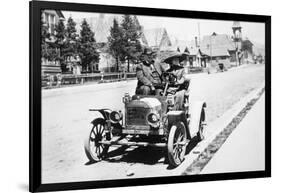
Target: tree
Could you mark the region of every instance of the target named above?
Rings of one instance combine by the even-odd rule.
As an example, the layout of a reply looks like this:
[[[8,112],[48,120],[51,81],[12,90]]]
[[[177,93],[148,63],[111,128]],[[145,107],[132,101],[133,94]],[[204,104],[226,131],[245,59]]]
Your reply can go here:
[[[123,18],[123,20],[121,24],[123,32],[123,39],[122,37],[123,44],[122,48],[123,56],[122,60],[127,60],[127,65],[128,63],[127,69],[129,73],[130,67],[130,61],[138,60],[139,57],[141,53],[142,49],[139,39],[140,37],[140,30],[135,21],[136,19],[132,17],[129,15],[124,15]]]
[[[114,58],[115,56],[116,62],[116,70],[118,73],[119,69],[119,58],[122,58],[122,49],[123,41],[122,30],[118,23],[116,19],[113,20],[113,25],[110,29],[110,36],[108,37],[109,47],[109,52]]]
[[[77,48],[77,44],[78,36],[76,28],[76,24],[72,18],[73,17],[69,17],[67,23],[65,34],[65,44],[63,52],[64,54],[64,60],[68,61],[71,58],[76,58],[77,54],[78,56]],[[64,68],[63,71],[65,70]]]
[[[81,59],[82,67],[85,70],[87,70],[89,66],[92,62],[99,62],[99,54],[96,49],[96,42],[94,36],[94,32],[91,30],[89,25],[85,19],[82,22],[81,26],[80,37],[78,43],[78,49],[79,55]]]
[[[59,61],[61,66],[64,66],[64,50],[66,46],[65,43],[65,32],[66,34],[64,22],[62,19],[60,19],[55,27],[55,33],[54,35],[55,41],[53,45],[56,49],[57,50],[57,54],[55,58],[56,61]]]
[[[47,59],[48,59],[49,55],[48,45],[46,41],[46,39],[49,39],[50,37],[50,35],[48,31],[48,27],[46,23],[43,21],[42,20],[41,31],[41,54],[42,58]]]

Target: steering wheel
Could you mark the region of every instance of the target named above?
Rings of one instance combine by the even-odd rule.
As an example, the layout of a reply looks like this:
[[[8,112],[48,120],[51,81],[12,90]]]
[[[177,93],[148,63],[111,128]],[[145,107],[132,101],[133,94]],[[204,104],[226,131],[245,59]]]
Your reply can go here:
[[[175,95],[177,91],[176,89],[172,90],[169,90],[168,88],[167,93],[168,94],[170,94]]]
[[[175,85],[177,81],[177,76],[176,76],[173,74],[169,72],[165,72],[163,73],[164,79],[165,81],[170,83],[168,84],[170,85]]]

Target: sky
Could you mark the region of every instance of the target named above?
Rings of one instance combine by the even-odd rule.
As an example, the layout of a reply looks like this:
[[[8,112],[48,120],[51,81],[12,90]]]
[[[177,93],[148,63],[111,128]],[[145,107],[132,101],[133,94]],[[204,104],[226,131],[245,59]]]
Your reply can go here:
[[[232,28],[233,21],[197,19],[179,18],[163,17],[141,16],[137,16],[139,20],[140,24],[144,26],[144,29],[148,29],[162,27],[166,28],[168,35],[176,37],[179,40],[189,41],[194,39],[196,35],[199,38],[199,30],[201,39],[205,35],[211,35],[214,31],[218,34],[225,34],[232,35]],[[264,45],[265,43],[265,23],[245,22],[240,22],[242,29],[242,35],[243,39],[247,38],[253,42],[258,43]],[[99,13],[74,12],[62,11],[66,19],[70,16],[74,18],[79,18],[98,17]],[[112,14],[105,14],[105,16],[114,15]]]

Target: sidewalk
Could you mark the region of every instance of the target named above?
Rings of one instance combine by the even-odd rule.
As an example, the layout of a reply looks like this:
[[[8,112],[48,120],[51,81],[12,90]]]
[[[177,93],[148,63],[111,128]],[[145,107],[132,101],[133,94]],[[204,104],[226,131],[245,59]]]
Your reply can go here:
[[[219,150],[209,162],[200,174],[216,173],[237,172],[245,171],[264,170],[265,168],[265,98],[264,93],[251,110],[228,138]]]

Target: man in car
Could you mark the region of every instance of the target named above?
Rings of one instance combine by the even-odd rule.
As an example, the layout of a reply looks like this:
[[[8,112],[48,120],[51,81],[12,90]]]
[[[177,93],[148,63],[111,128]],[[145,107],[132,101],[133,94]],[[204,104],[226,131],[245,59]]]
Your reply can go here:
[[[177,92],[176,93],[174,110],[183,110],[184,108],[184,96],[187,91],[190,81],[190,80],[188,77],[188,71],[186,71],[186,69],[179,64],[188,57],[187,54],[182,54],[178,52],[172,52],[167,58],[162,61],[170,65],[170,68],[166,71],[168,72],[175,76],[177,80],[175,83],[175,84],[179,85],[179,88]]]
[[[157,88],[157,85],[161,85],[162,81],[161,74],[165,71],[163,67],[160,63],[161,62],[155,62],[156,53],[151,50],[152,49],[146,48],[145,48],[143,53],[141,57],[142,63],[137,65],[136,69],[136,73],[138,81],[136,90],[136,94],[143,95],[160,95],[161,90],[163,89]]]

